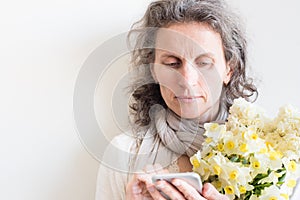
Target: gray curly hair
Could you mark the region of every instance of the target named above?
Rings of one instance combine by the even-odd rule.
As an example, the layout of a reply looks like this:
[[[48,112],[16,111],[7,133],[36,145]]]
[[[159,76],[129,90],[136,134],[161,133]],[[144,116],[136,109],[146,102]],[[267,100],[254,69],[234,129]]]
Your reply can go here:
[[[130,90],[133,100],[129,106],[133,119],[134,124],[141,127],[148,126],[151,120],[149,114],[151,106],[158,104],[167,107],[161,95],[159,84],[156,84],[151,76],[150,67],[154,60],[155,50],[153,41],[155,41],[156,33],[159,28],[163,28],[175,23],[196,22],[207,24],[215,31],[220,34],[222,40],[225,56],[225,60],[230,63],[232,74],[230,82],[224,86],[224,103],[228,110],[235,98],[242,97],[249,101],[255,101],[257,97],[258,93],[257,89],[253,83],[253,79],[246,76],[247,56],[247,43],[241,22],[237,16],[231,11],[226,3],[222,0],[158,0],[150,4],[143,18],[134,24],[128,35],[129,44],[131,44],[131,39],[133,35],[135,36],[131,60],[132,67],[137,73],[130,86]],[[138,70],[142,65],[144,70]]]

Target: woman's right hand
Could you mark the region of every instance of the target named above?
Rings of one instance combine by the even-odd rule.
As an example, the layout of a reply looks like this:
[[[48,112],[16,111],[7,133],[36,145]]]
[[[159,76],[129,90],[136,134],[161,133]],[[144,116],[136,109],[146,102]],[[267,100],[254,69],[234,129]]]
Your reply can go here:
[[[153,200],[151,199],[158,200],[165,200],[165,199],[160,193],[152,182],[151,177],[152,179],[152,175],[159,173],[167,173],[167,171],[166,170],[162,170],[160,166],[159,165],[155,165],[153,166],[148,166],[145,168],[143,173],[135,174],[129,182],[126,187],[126,200]]]

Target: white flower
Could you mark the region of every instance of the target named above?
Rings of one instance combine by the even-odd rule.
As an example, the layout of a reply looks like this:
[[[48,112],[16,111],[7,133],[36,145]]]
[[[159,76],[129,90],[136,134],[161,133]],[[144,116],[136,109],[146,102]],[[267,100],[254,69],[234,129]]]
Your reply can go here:
[[[270,162],[269,157],[268,158],[267,154],[254,154],[254,156],[250,158],[250,164],[249,166],[252,172],[252,176],[253,178],[258,174],[266,174],[268,170]]]
[[[202,151],[198,151],[190,160],[193,166],[193,171],[197,172],[201,176],[203,181],[208,181],[212,183],[218,191],[223,192],[231,199],[254,200],[262,200],[266,199],[271,200],[287,200],[292,193],[300,175],[300,113],[291,106],[287,106],[280,108],[278,115],[273,119],[267,117],[262,109],[248,102],[241,98],[235,100],[230,109],[230,114],[225,125],[221,125],[214,123],[208,123],[204,125],[206,139],[203,144]]]
[[[285,199],[281,194],[281,192],[279,188],[274,185],[273,184],[272,186],[265,188],[262,193],[260,197],[258,198],[261,200],[285,200]]]
[[[293,192],[295,185],[296,187],[297,180],[294,178],[290,178],[292,177],[288,178],[287,178],[280,188],[281,192],[281,193],[286,194],[288,194],[290,196]]]
[[[290,174],[295,177],[300,177],[300,167],[299,162],[298,164],[295,160],[291,160],[285,157],[285,158],[282,159],[282,162],[284,166],[287,171],[288,174]]]
[[[272,171],[268,176],[258,181],[258,183],[262,184],[266,183],[270,183],[270,182],[275,184],[276,185],[278,181],[278,176],[279,174],[274,171]]]

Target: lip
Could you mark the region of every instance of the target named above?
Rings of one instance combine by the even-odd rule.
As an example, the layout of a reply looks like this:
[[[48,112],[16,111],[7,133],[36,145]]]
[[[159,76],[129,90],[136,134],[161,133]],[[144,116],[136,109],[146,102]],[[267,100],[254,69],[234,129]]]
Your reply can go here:
[[[175,98],[180,101],[186,103],[190,103],[198,100],[204,97],[202,96],[176,96]]]

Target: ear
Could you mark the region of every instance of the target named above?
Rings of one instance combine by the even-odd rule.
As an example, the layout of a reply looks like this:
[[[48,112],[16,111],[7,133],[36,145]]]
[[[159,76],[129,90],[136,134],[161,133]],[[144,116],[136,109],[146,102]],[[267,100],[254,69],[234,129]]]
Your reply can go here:
[[[227,62],[226,67],[226,69],[224,73],[223,83],[226,85],[228,84],[231,79],[233,71],[231,66],[229,62]]]

